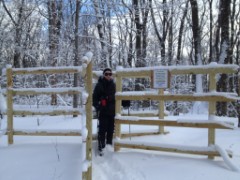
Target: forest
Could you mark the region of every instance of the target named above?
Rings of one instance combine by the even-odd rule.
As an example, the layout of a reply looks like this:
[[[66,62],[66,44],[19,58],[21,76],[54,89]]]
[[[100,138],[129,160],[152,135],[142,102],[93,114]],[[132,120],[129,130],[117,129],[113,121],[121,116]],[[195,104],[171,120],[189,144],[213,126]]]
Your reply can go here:
[[[193,65],[204,65],[214,62],[221,64],[239,64],[240,58],[240,0],[0,0],[0,68],[4,69],[8,63],[14,68],[22,68],[56,66],[78,66],[82,64],[81,57],[88,51],[93,52],[93,67],[95,71],[101,70],[105,67],[111,67],[114,71],[119,65],[126,68],[137,67],[168,66]],[[47,86],[56,87],[67,86],[73,82],[73,86],[81,85],[81,79],[77,76],[68,77],[68,81],[62,81],[60,77],[54,75],[48,76],[28,77],[24,79],[15,77],[17,86],[28,87],[30,83],[36,87]],[[174,91],[180,93],[189,93],[198,90],[198,80],[202,85],[200,91],[207,91],[208,77],[203,75],[199,79],[193,75],[179,76],[172,80]],[[217,91],[239,93],[239,74],[226,75],[221,73],[217,79]],[[229,104],[220,103],[217,109],[219,115],[239,115],[239,103]],[[3,88],[5,79],[2,73],[1,84]],[[144,88],[148,88],[148,83],[143,81]],[[51,101],[53,105],[57,103],[56,99]]]

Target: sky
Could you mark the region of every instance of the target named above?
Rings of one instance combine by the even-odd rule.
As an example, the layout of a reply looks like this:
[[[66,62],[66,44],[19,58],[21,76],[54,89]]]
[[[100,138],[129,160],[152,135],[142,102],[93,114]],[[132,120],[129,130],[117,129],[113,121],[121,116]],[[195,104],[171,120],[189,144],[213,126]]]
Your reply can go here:
[[[93,141],[92,180],[157,180],[161,179],[168,180],[174,180],[178,179],[185,180],[201,180],[205,179],[232,180],[239,180],[240,176],[240,171],[231,169],[231,168],[222,157],[218,157],[211,161],[205,156],[171,153],[154,151],[130,149],[121,149],[117,152],[114,152],[112,147],[106,147],[104,157],[96,156],[96,141]],[[82,158],[82,150],[81,137],[46,137],[14,136],[14,145],[8,145],[6,136],[1,134],[0,141],[0,179],[7,180],[81,180]],[[157,135],[126,138],[123,140],[131,142],[140,142],[166,144],[181,147],[188,146],[203,147],[207,146],[207,130],[199,128],[190,128],[164,127],[169,133],[165,135]],[[28,117],[14,117],[15,129],[27,131],[34,130],[74,130],[81,129],[80,124],[80,117],[74,118],[70,116],[30,116]],[[233,151],[233,157],[229,161],[235,168],[240,169],[240,128],[237,127],[237,118],[228,119],[227,120],[234,123],[235,130],[217,130],[216,135],[216,144],[223,149],[227,149]],[[158,127],[150,126],[129,126],[127,125],[122,128],[124,132],[155,131]],[[198,119],[206,120],[208,114],[185,114],[177,118]],[[6,115],[1,121],[0,128],[2,132],[6,129]],[[96,134],[96,121],[94,118],[93,123],[93,133]]]

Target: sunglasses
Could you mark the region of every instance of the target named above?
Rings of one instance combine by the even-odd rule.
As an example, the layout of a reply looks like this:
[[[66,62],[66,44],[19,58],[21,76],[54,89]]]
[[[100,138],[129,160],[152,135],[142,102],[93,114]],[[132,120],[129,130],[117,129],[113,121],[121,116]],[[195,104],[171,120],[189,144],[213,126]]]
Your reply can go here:
[[[104,76],[112,76],[112,73],[104,73]]]

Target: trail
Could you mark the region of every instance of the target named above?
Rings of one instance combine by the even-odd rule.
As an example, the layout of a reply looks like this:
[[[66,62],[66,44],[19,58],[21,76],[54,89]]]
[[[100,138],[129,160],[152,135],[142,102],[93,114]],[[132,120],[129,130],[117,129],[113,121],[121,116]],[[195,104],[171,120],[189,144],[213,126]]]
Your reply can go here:
[[[124,154],[113,152],[113,149],[106,149],[104,156],[95,156],[94,154],[93,161],[93,180],[113,180],[111,179],[118,180],[122,180],[128,178],[126,179],[133,180],[145,180],[143,172],[141,172],[132,165],[136,162],[133,162],[133,164],[130,164],[125,161],[125,156],[123,159]]]

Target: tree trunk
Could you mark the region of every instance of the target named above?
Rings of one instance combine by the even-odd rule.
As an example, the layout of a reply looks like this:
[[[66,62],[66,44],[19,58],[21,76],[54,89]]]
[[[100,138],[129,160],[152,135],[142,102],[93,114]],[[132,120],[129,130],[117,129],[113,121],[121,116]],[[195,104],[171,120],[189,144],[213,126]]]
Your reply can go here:
[[[101,47],[101,53],[100,57],[101,61],[100,63],[103,69],[104,68],[109,66],[107,62],[107,49],[105,33],[103,21],[103,14],[101,14],[99,4],[97,0],[94,0],[94,8],[96,13],[97,19],[97,25],[98,33],[100,41]]]
[[[7,7],[4,0],[2,0],[4,10],[6,11],[11,20],[15,27],[14,47],[13,67],[18,68],[20,68],[21,64],[21,48],[22,30],[24,29],[23,26],[23,21],[25,21],[24,16],[24,8],[23,8],[25,4],[25,0],[21,0],[21,1],[18,5],[18,11],[16,17],[17,20],[13,19],[15,18],[11,13]]]
[[[229,13],[230,15],[230,26],[231,24],[230,28],[229,47],[228,56],[229,54],[229,63],[232,64],[233,64],[233,56],[234,40],[234,36],[235,32],[234,28],[236,21],[234,18],[236,14],[236,0],[233,0],[232,10],[233,11]],[[236,88],[235,85],[235,81],[233,76],[230,76],[228,85],[229,83],[229,88],[230,92],[234,92]],[[229,11],[231,11],[230,9]]]
[[[163,0],[162,5],[163,9],[163,13],[162,30],[162,36],[159,32],[155,18],[154,11],[152,5],[152,0],[149,0],[149,4],[151,11],[151,15],[154,28],[154,30],[158,39],[160,47],[161,57],[161,64],[163,65],[167,65],[166,58],[166,47],[165,42],[167,37],[168,27],[168,23],[167,19],[168,13],[167,1],[165,0]]]
[[[209,60],[207,61],[212,62],[216,60],[213,58],[213,15],[212,6],[213,0],[208,0],[209,2],[209,7],[210,15],[209,19],[210,23],[209,21],[210,30],[209,35],[210,33],[209,37],[210,35],[209,40],[209,47],[210,45],[209,50]]]
[[[147,40],[148,36],[147,31],[147,26],[149,11],[150,9],[148,4],[147,3],[145,9],[142,10],[143,19],[142,28],[142,56],[141,54],[142,58],[142,61],[144,61],[143,64],[144,62],[144,66],[146,66],[147,48],[148,43]]]
[[[220,63],[228,64],[229,62],[229,28],[230,10],[231,0],[221,0],[220,4],[221,20],[220,18],[221,24],[221,40],[220,55],[219,60],[220,58]],[[222,74],[220,77],[219,81],[217,83],[217,90],[221,92],[227,92],[227,84],[228,78],[226,74]],[[223,102],[217,104],[217,113],[220,117],[221,116],[227,115],[227,103]]]
[[[174,4],[173,0],[171,0],[171,13],[169,23],[169,28],[168,32],[169,30],[168,37],[168,45],[169,43],[168,48],[168,65],[170,65],[170,66],[174,63],[172,62],[173,60],[173,19],[174,15],[173,8],[173,2]]]
[[[190,0],[192,12],[192,30],[193,36],[194,54],[194,64],[197,65],[202,65],[201,52],[201,38],[199,22],[198,11],[198,7],[197,0]],[[193,84],[195,85],[196,89],[197,92],[201,92],[203,91],[202,84],[202,79],[201,75],[193,75]]]
[[[57,65],[58,51],[61,25],[62,7],[62,1],[57,1],[59,2],[49,0],[48,3],[48,10],[49,20],[48,18],[49,26],[49,61],[51,66],[53,66],[53,67]],[[50,80],[51,84],[52,87],[56,87],[57,81],[57,77],[54,75],[53,75]],[[51,105],[57,105],[57,95],[55,94],[54,93],[51,97]]]
[[[128,54],[127,58],[128,66],[131,67],[132,67],[133,55],[133,33],[132,28],[133,30],[133,23],[134,23],[131,19],[131,22],[129,23],[131,23],[129,35],[129,39],[128,46],[129,46],[128,50]]]
[[[76,0],[76,5],[75,22],[75,28],[74,32],[75,38],[75,51],[74,55],[75,53],[74,60],[74,66],[78,66],[80,65],[79,58],[79,35],[78,37],[79,29],[79,17],[81,2],[81,0]],[[73,97],[73,108],[77,108],[78,106],[79,100],[79,96],[78,94],[74,94]],[[79,82],[80,78],[79,73],[75,73],[74,76],[74,82],[73,86],[76,87],[80,86],[79,85]],[[74,115],[75,118],[78,115]]]
[[[136,28],[136,41],[135,45],[136,57],[136,67],[144,67],[144,65],[142,59],[142,34],[141,36],[142,32],[142,26],[140,22],[140,18],[139,1],[137,0],[133,0],[133,3],[134,13],[135,11],[134,16],[134,20]]]
[[[187,14],[189,1],[187,1],[186,4],[183,14],[183,17],[181,19],[178,38],[177,54],[177,58],[176,65],[182,64],[180,63],[181,59],[182,45],[182,40],[184,29],[184,25]]]
[[[195,62],[194,60],[195,65],[201,65],[202,63],[200,58],[199,57],[201,52],[200,49],[201,47],[200,46],[201,42],[200,33],[199,21],[198,12],[198,7],[197,0],[190,0],[192,11],[192,30],[193,36],[194,52],[195,50],[194,56]]]
[[[187,15],[189,1],[187,1],[186,4],[183,14],[183,17],[181,19],[179,31],[178,40],[177,52],[177,56],[176,65],[182,64],[181,63],[181,59],[182,55],[181,57],[182,47],[182,40],[184,29],[185,20]],[[174,110],[174,115],[179,115],[178,106],[178,101],[174,101],[173,104],[172,110]]]

